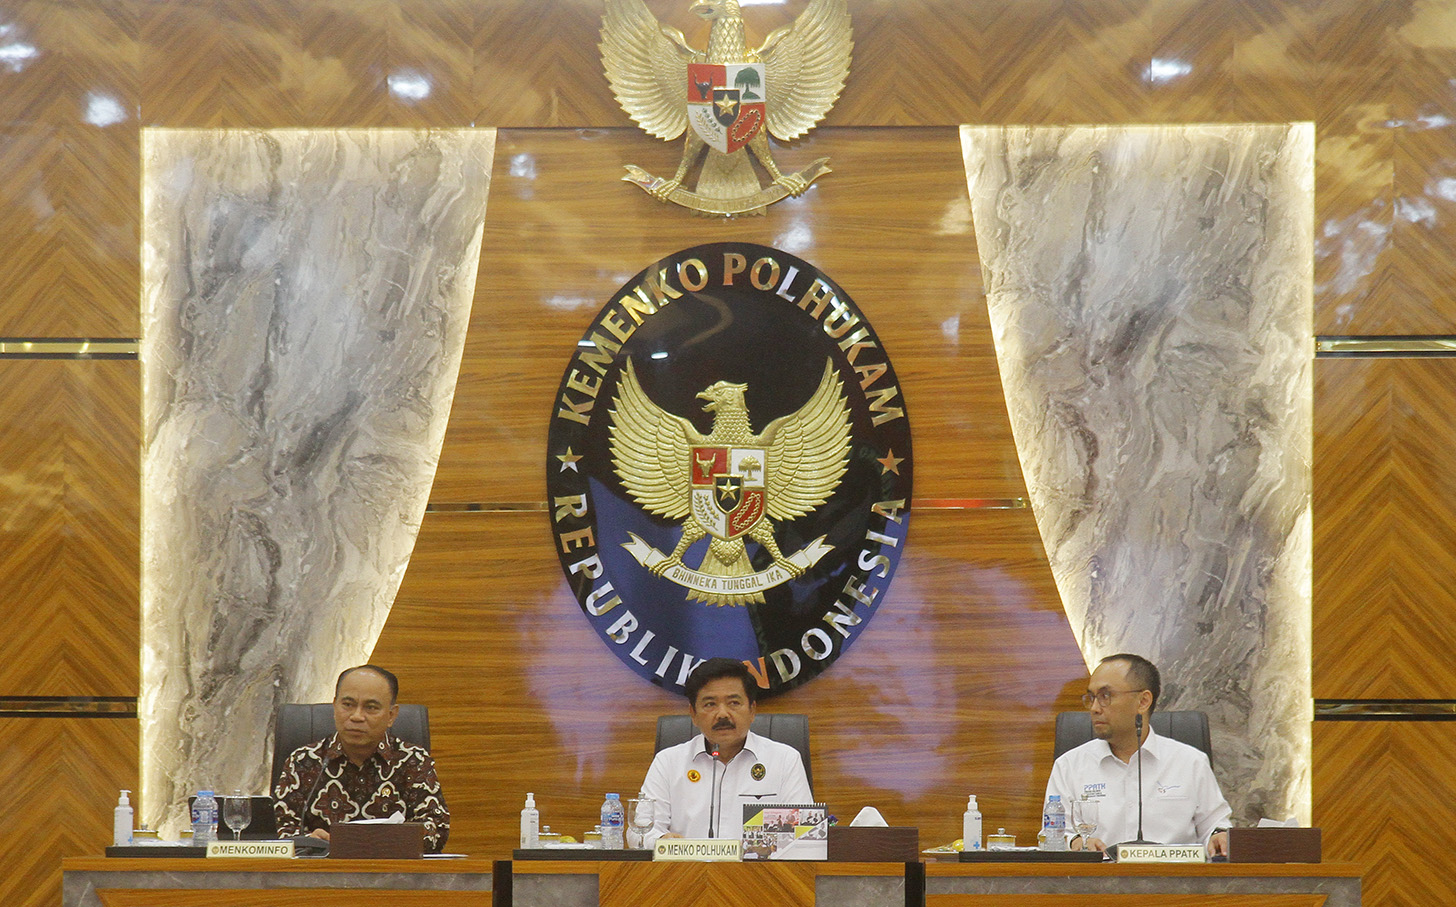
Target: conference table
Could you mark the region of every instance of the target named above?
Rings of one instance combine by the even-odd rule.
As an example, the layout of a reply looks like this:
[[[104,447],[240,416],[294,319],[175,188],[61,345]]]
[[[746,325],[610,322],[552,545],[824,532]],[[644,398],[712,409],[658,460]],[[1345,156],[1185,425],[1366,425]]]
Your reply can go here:
[[[1349,864],[1273,864],[839,863],[668,863],[571,860],[375,860],[143,859],[87,857],[63,859],[63,907],[382,907],[628,907],[663,907],[694,903],[729,903],[847,907],[1162,907],[1360,907],[1361,867]]]

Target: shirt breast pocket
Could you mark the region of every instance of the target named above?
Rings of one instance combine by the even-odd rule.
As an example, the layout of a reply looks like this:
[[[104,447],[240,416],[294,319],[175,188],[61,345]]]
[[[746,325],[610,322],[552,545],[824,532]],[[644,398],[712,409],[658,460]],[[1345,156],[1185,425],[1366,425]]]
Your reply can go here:
[[[747,803],[763,803],[772,802],[778,799],[779,795],[776,789],[762,788],[764,789],[751,789],[740,792],[739,797],[742,802]]]

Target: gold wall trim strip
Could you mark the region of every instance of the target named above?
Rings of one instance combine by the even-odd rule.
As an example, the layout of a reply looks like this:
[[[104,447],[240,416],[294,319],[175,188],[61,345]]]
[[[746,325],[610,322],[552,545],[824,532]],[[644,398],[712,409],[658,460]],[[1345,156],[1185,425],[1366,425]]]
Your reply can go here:
[[[431,502],[426,505],[426,513],[491,513],[544,512],[548,509],[547,501],[523,502]]]
[[[17,359],[137,359],[140,341],[134,339],[44,338],[0,338],[0,358]]]
[[[1027,499],[1016,496],[1016,498],[977,498],[955,499],[912,499],[910,510],[1005,510],[1024,509],[1029,506]]]
[[[12,696],[0,698],[0,717],[133,718],[137,717],[137,697],[70,697],[48,696]]]
[[[1360,721],[1379,720],[1434,721],[1456,720],[1456,700],[1346,700],[1316,699],[1314,709],[1314,720],[1331,721]]]
[[[925,499],[912,499],[910,510],[951,510],[1004,510],[1025,509],[1028,505],[1026,498],[1009,498]],[[547,501],[521,502],[432,502],[427,504],[426,513],[507,513],[546,512],[549,508]]]
[[[1456,336],[1327,336],[1316,338],[1316,356],[1329,358],[1350,357],[1456,357]]]

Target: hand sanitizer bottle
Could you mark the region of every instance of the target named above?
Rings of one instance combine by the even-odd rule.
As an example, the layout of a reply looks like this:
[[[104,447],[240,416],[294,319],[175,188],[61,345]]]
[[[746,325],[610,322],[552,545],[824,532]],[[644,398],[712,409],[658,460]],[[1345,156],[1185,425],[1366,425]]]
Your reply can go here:
[[[963,817],[962,852],[979,852],[982,848],[982,816],[978,808],[976,795],[969,795],[967,807]]]
[[[540,818],[534,799],[534,793],[528,793],[525,802],[525,807],[521,812],[520,837],[520,848],[525,849],[534,849],[540,846],[539,840]]]
[[[117,806],[114,811],[113,842],[115,846],[127,846],[132,844],[134,811],[129,802],[130,790],[121,790]]]

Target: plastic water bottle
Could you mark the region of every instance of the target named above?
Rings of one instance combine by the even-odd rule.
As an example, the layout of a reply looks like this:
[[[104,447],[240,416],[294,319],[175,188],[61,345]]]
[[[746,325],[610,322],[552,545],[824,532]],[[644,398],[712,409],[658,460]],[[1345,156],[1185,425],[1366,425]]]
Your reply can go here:
[[[528,793],[525,802],[525,807],[521,812],[520,839],[520,847],[524,849],[539,848],[540,817],[534,799],[534,793]]]
[[[1044,836],[1041,848],[1047,851],[1068,851],[1068,844],[1066,834],[1066,815],[1060,796],[1055,794],[1048,797],[1044,810],[1042,831]]]
[[[963,852],[978,852],[982,850],[982,816],[978,808],[976,795],[969,795],[967,807],[963,817],[963,823],[962,848]]]
[[[624,849],[624,838],[625,812],[618,793],[608,793],[600,811],[601,821],[602,849]]]
[[[113,842],[115,846],[126,846],[132,844],[134,812],[129,802],[129,790],[122,789],[120,793],[118,803],[114,811]]]
[[[193,832],[193,845],[204,846],[217,840],[218,804],[212,790],[199,790],[191,808],[191,821]]]

